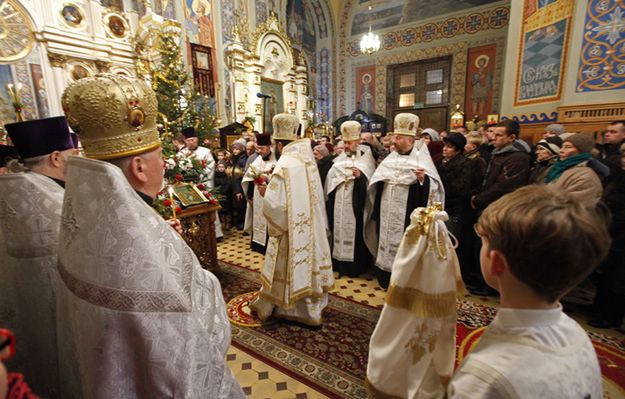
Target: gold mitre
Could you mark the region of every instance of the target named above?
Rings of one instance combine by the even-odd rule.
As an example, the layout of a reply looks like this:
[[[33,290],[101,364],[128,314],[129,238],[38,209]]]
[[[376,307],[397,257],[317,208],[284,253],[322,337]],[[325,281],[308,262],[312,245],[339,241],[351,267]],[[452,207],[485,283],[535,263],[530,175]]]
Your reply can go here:
[[[152,151],[161,145],[156,125],[157,103],[153,90],[142,80],[114,74],[99,74],[93,77],[80,79],[66,88],[62,97],[62,105],[69,124],[79,135],[86,157],[102,160],[120,158]]]
[[[392,134],[399,135],[403,135],[408,136],[415,137],[419,126],[419,117],[413,114],[409,113],[400,113],[395,116],[394,123],[394,129]]]
[[[362,126],[359,122],[355,121],[347,121],[342,123],[340,128],[341,132],[342,140],[345,141],[360,141],[360,135]]]
[[[274,116],[272,120],[273,128],[273,133],[272,138],[275,140],[287,140],[292,141],[298,139],[297,134],[296,134],[299,126],[299,122],[298,118],[294,115],[286,113],[282,113]]]

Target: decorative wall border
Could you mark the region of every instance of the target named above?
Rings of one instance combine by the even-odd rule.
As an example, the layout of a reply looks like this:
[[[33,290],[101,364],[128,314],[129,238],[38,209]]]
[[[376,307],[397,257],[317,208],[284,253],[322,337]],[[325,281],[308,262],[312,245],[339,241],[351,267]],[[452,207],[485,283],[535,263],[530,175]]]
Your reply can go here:
[[[415,26],[392,32],[387,32],[381,35],[382,49],[387,50],[403,47],[407,47],[421,43],[428,43],[436,40],[445,39],[449,39],[459,35],[468,34],[473,34],[484,31],[501,29],[507,26],[510,18],[510,11],[509,7],[498,7],[493,9],[472,13],[464,16],[454,17],[436,22]],[[347,54],[353,57],[363,56],[359,47],[359,40],[347,42]]]
[[[517,115],[503,116],[500,118],[503,120],[513,119],[521,124],[537,123],[541,123],[556,122],[558,119],[558,113],[554,111],[548,114],[546,113],[534,113]]]

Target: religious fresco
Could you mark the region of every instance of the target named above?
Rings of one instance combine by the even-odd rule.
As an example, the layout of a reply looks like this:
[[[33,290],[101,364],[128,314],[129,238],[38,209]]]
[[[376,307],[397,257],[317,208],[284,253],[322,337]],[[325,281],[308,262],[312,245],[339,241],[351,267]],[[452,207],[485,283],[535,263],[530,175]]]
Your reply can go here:
[[[375,87],[376,65],[371,66],[356,68],[355,72],[356,86],[356,98],[357,108],[367,113],[372,113],[375,109]]]
[[[214,48],[214,28],[212,16],[212,2],[208,0],[184,0],[185,21],[184,25],[189,36],[189,41],[195,43]]]
[[[45,118],[50,116],[50,114],[47,96],[47,91],[43,77],[41,65],[35,64],[29,64],[32,82],[34,87],[35,97],[37,108],[37,113],[39,118]]]
[[[0,91],[0,124],[4,125],[4,124],[12,122],[15,120],[15,113],[12,104],[12,100],[6,88],[8,84],[14,84],[13,76],[12,74],[10,65],[0,65],[0,88],[2,88]]]
[[[362,11],[355,14],[352,21],[351,35],[356,35],[364,33],[368,31],[370,19],[373,30],[379,30],[399,25],[428,19],[447,14],[454,13],[470,8],[484,5],[496,2],[497,0],[392,0],[376,3],[371,13],[366,8],[369,2],[364,0],[360,0]]]
[[[256,25],[259,25],[263,23],[267,20],[268,16],[267,4],[266,4],[265,0],[255,0],[255,9],[256,21]]]
[[[494,80],[496,67],[496,44],[482,46],[468,49],[466,89],[465,92],[465,114],[469,120],[477,115],[480,120],[485,120],[487,115],[495,113],[493,107]]]
[[[625,2],[616,0],[590,0],[587,4],[581,55],[577,75],[576,92],[582,92],[621,89],[625,88],[625,30]]]
[[[559,0],[546,4],[541,4],[535,0],[525,0],[521,39],[522,43],[519,50],[514,106],[536,103],[557,101],[561,98],[566,52],[574,4],[574,0]]]
[[[316,53],[316,43],[317,41],[315,27],[315,18],[312,10],[311,10],[309,2],[304,2],[304,0],[290,0],[287,6],[287,33],[294,43],[301,44],[302,48],[308,53],[309,57]]]

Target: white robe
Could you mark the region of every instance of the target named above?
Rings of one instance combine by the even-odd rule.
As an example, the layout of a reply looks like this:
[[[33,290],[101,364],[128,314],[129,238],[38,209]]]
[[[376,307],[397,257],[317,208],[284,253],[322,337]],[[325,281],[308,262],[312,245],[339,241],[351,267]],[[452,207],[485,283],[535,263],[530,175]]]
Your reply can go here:
[[[277,162],[273,151],[266,162],[260,155],[251,163],[242,180],[242,188],[245,195],[247,196],[250,183],[254,185],[253,197],[252,202],[252,206],[247,208],[246,220],[247,225],[247,214],[251,216],[250,224],[251,229],[252,241],[257,244],[265,247],[267,242],[267,222],[262,210],[262,205],[263,199],[260,195],[257,187],[254,183],[254,173],[269,173],[273,168]]]
[[[323,189],[315,160],[308,139],[302,139],[286,145],[277,164],[263,199],[263,210],[269,225],[269,241],[261,278],[262,285],[257,300],[250,306],[264,320],[273,315],[311,325],[318,325],[322,323],[321,314],[328,301],[328,292],[334,285],[329,244],[327,237],[327,219],[325,211]]]
[[[369,182],[369,187],[365,212],[365,224],[364,233],[366,245],[374,257],[376,266],[385,271],[391,271],[394,259],[400,242],[403,236],[409,190],[410,186],[414,184],[420,184],[414,172],[418,168],[423,168],[430,181],[430,187],[428,203],[440,202],[444,205],[444,189],[437,170],[432,160],[427,147],[422,141],[416,141],[410,155],[404,155],[394,152],[387,156],[378,167]],[[386,188],[382,195],[379,219],[379,235],[376,229],[376,223],[371,218],[379,182],[385,182]]]
[[[53,287],[58,276],[56,271],[61,213],[64,189],[52,179],[38,173],[28,172],[0,175],[0,257],[0,327],[13,330],[17,339],[16,356],[7,363],[10,369],[24,373],[30,386],[37,394],[47,397],[60,397],[58,375],[58,361],[55,295]]]
[[[578,323],[562,312],[561,306],[550,310],[500,308],[496,317],[486,329],[475,347],[461,363],[450,382],[447,392],[448,398],[520,398],[524,399],[545,398],[599,398],[603,397],[602,378],[597,355],[587,334]]]
[[[366,176],[367,180],[371,179],[375,169],[375,161],[369,147],[360,145],[354,158],[348,157],[345,151],[335,159],[326,179],[325,195],[327,199],[330,194],[336,190],[333,213],[334,217],[333,225],[331,229],[333,233],[333,240],[332,257],[340,261],[353,262],[354,257],[356,226],[356,220],[353,209],[353,201],[354,180],[352,168],[356,167]]]
[[[203,269],[193,252],[179,235],[133,190],[120,170],[109,163],[81,158],[69,157],[59,250],[57,309],[59,325],[65,326],[61,340],[67,344],[60,353],[61,379],[65,384],[64,398],[158,398],[165,397],[188,398],[244,398],[244,394],[234,379],[224,360],[230,341],[230,327],[219,282],[213,274]]]

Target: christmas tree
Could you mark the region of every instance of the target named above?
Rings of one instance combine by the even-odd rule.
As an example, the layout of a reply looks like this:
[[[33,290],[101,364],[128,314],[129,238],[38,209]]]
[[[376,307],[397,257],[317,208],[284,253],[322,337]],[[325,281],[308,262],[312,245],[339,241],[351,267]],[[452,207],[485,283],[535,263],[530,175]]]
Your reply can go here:
[[[178,43],[179,37],[172,31],[160,31],[158,38],[159,60],[158,65],[151,64],[149,73],[151,78],[152,87],[156,93],[158,104],[158,122],[163,126],[161,137],[163,144],[163,153],[165,157],[172,157],[177,152],[172,142],[173,136],[186,127],[195,127],[200,143],[210,140],[214,134],[216,119],[209,105],[209,98],[201,95],[195,91],[186,66],[183,62],[181,49]]]

